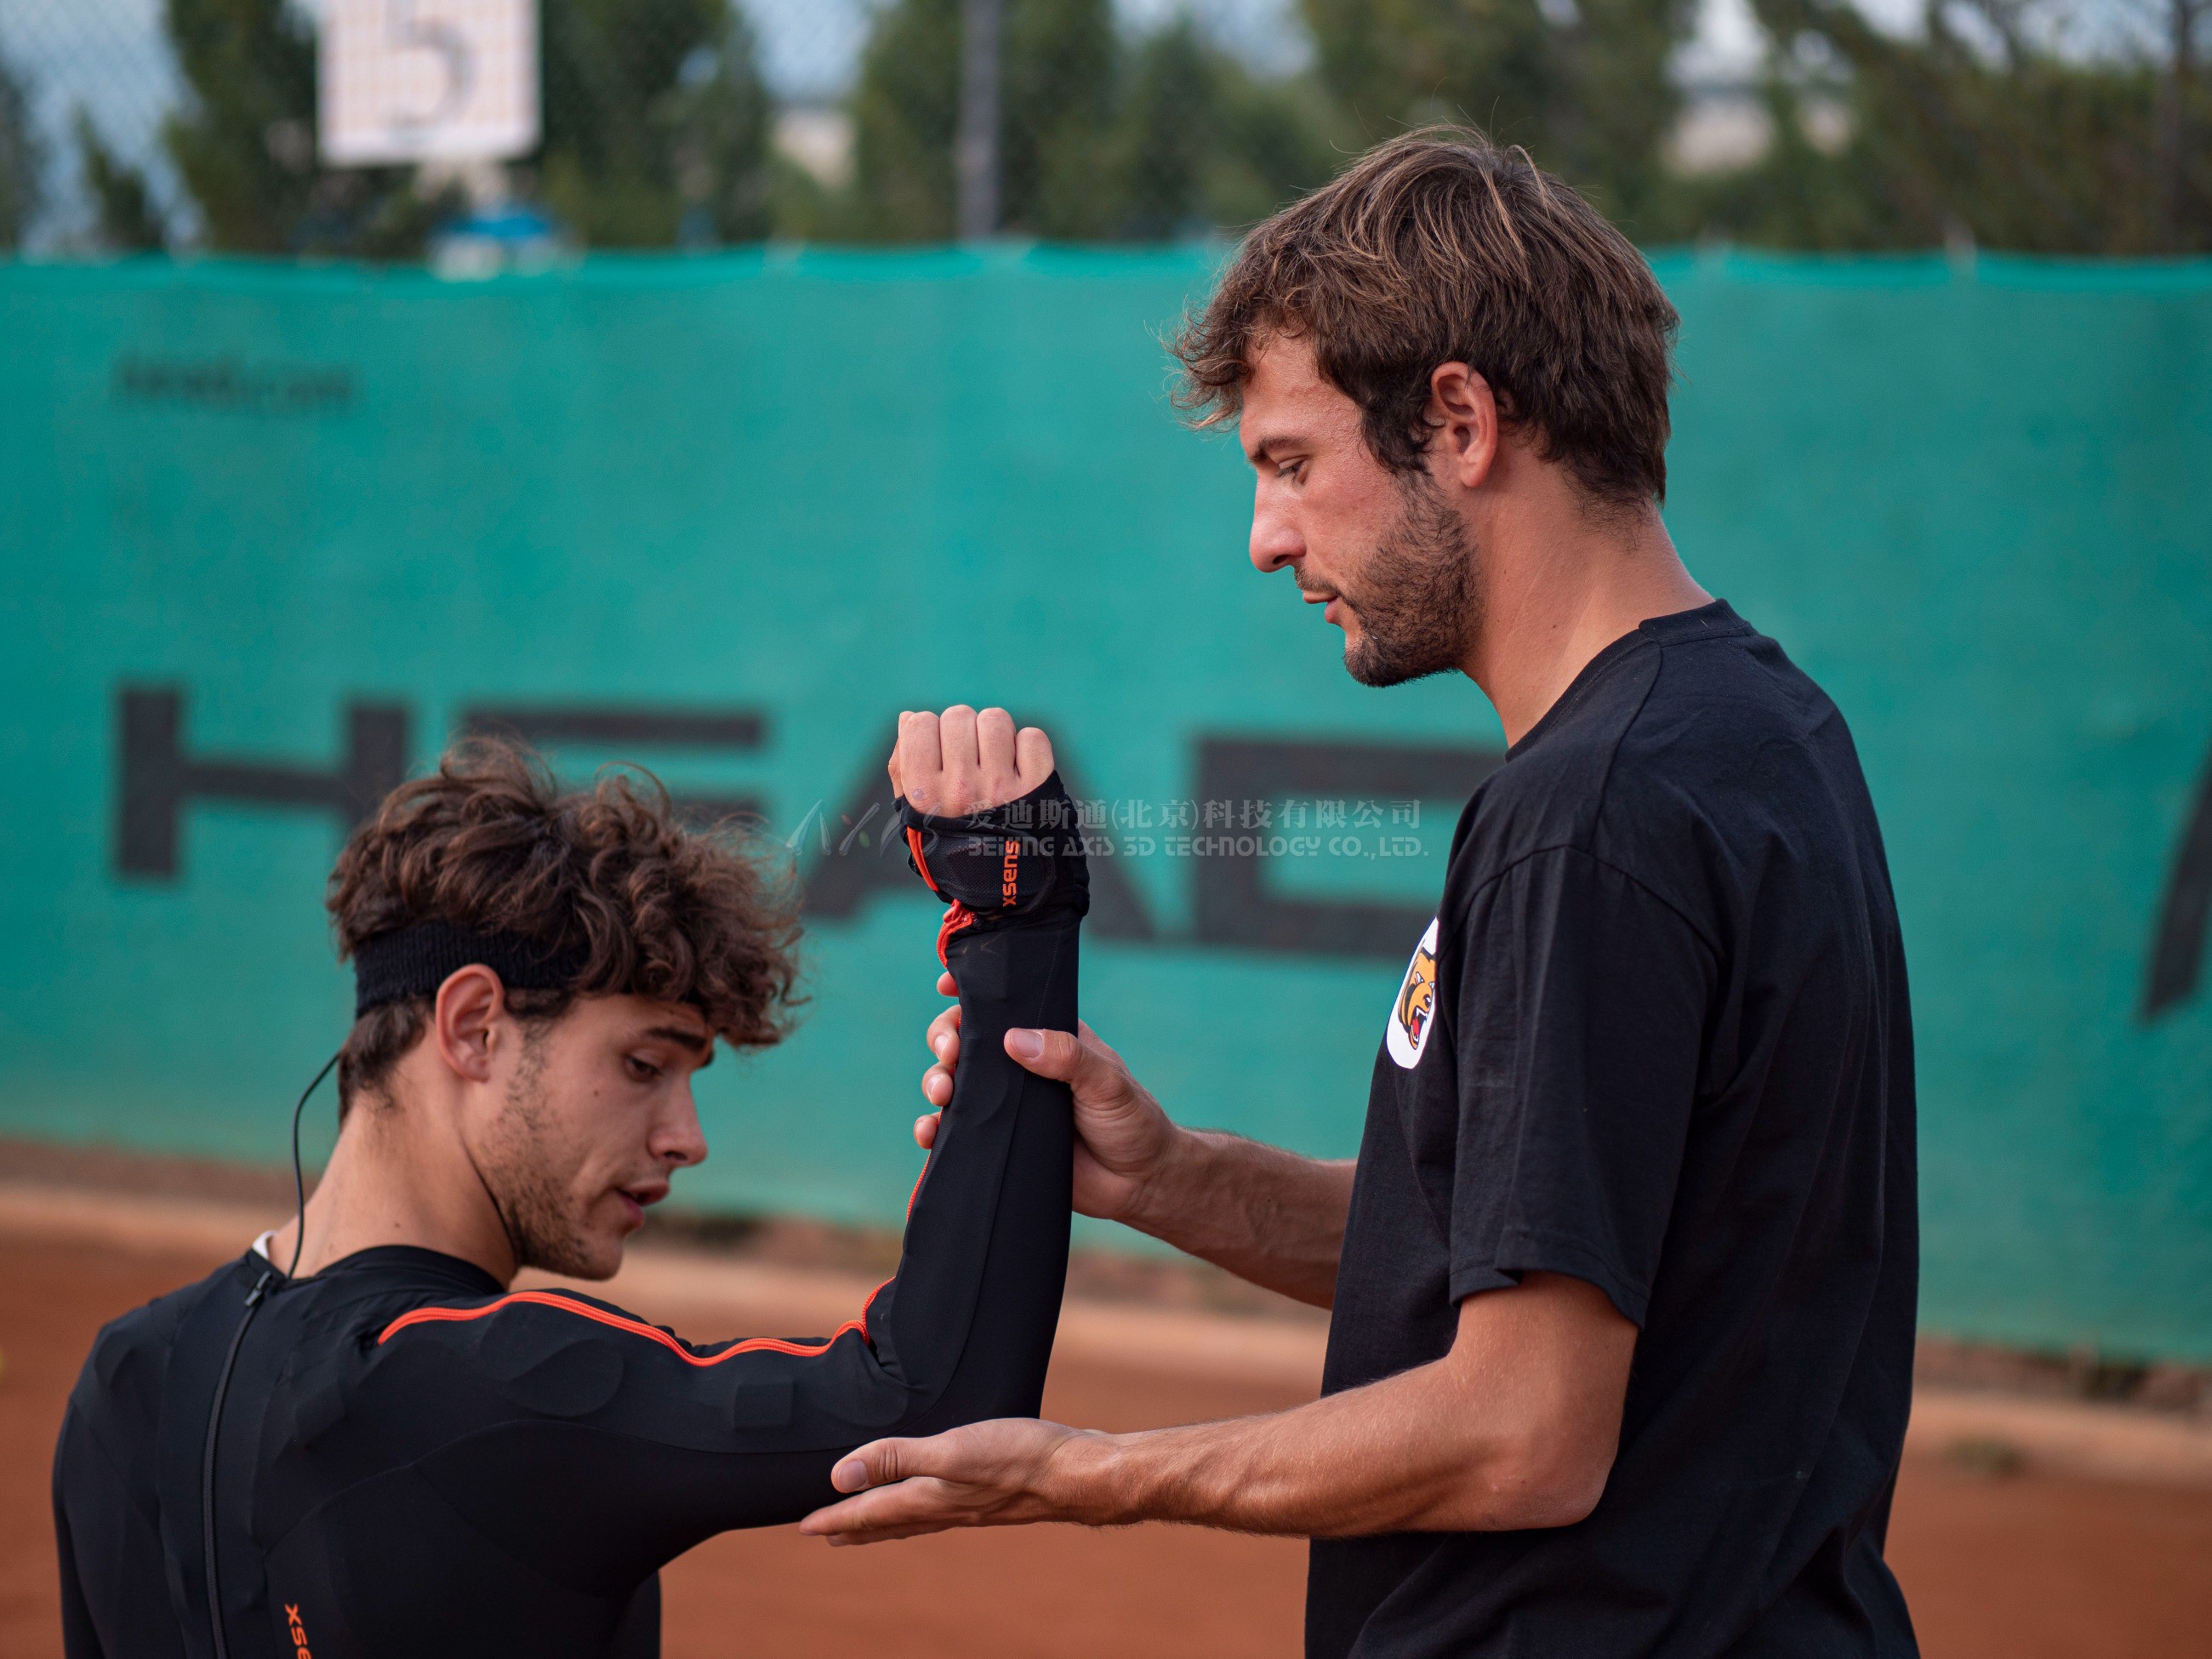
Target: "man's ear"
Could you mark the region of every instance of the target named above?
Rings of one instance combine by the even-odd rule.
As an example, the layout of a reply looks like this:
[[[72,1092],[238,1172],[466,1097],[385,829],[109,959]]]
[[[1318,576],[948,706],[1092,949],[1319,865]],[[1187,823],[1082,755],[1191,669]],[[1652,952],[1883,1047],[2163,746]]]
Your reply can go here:
[[[489,1083],[492,1071],[493,1031],[506,1012],[503,981],[489,967],[473,963],[456,970],[440,986],[433,1011],[437,1051],[445,1064],[459,1076],[477,1083]]]
[[[1498,398],[1486,378],[1466,364],[1455,362],[1440,365],[1432,373],[1426,419],[1433,433],[1431,452],[1432,471],[1438,474],[1438,481],[1472,489],[1480,488],[1490,477],[1501,441],[1501,420]]]

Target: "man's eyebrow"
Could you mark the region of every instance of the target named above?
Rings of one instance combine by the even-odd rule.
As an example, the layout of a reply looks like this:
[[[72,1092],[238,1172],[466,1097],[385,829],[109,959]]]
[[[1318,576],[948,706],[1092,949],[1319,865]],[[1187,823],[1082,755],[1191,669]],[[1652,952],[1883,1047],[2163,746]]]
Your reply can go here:
[[[1301,434],[1280,432],[1271,432],[1261,437],[1246,451],[1248,459],[1253,465],[1259,466],[1271,459],[1273,452],[1284,448],[1293,448],[1304,446],[1306,441]]]
[[[714,1040],[712,1034],[702,1035],[696,1030],[672,1025],[652,1027],[642,1035],[647,1038],[655,1038],[677,1043],[704,1055],[702,1064],[712,1063]]]

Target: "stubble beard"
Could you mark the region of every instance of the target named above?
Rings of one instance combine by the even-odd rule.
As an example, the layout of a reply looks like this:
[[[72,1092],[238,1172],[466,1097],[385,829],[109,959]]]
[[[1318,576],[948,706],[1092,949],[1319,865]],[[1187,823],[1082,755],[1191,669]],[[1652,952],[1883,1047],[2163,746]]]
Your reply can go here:
[[[571,1277],[594,1279],[607,1276],[573,1210],[573,1197],[555,1172],[549,1143],[542,1048],[534,1036],[527,1036],[494,1133],[495,1147],[483,1172],[519,1267],[532,1267]]]
[[[1339,593],[1360,622],[1360,637],[1346,649],[1345,665],[1355,680],[1371,687],[1386,687],[1463,667],[1484,610],[1477,543],[1425,474],[1415,473],[1399,482],[1403,510],[1392,532],[1382,539],[1360,578],[1358,594],[1340,587]]]

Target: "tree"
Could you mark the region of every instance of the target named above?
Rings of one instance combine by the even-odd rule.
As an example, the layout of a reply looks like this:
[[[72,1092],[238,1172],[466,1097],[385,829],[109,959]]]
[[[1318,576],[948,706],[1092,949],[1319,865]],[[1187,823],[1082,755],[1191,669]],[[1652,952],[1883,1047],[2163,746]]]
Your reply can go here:
[[[75,112],[74,128],[83,182],[94,210],[94,239],[102,248],[120,252],[159,251],[167,245],[166,229],[143,173],[120,161],[107,147],[87,110],[81,104]]]
[[[1002,27],[1000,186],[1004,223],[1009,228],[1060,240],[1093,240],[1109,231],[1114,204],[1106,200],[1103,137],[1113,116],[1118,78],[1118,47],[1110,0],[1006,0]]]
[[[1264,81],[1204,38],[1187,16],[1136,42],[1125,72],[1113,136],[1110,167],[1115,236],[1139,242],[1243,228],[1332,176],[1343,158],[1331,135],[1342,124],[1319,88],[1301,81]]]
[[[1100,234],[1103,143],[1112,110],[1116,52],[1110,0],[1006,0],[1000,33],[1000,222],[1007,229],[1060,238]],[[955,234],[952,147],[957,117],[961,56],[961,0],[896,0],[878,12],[866,46],[851,107],[854,123],[857,222],[865,235],[890,240],[943,240]]]
[[[682,76],[668,110],[678,192],[686,211],[678,235],[687,242],[726,244],[758,240],[769,232],[771,216],[770,137],[774,117],[768,89],[758,71],[756,41],[741,15],[726,8],[720,33],[710,49],[711,63],[694,56],[695,72]]]
[[[952,155],[960,78],[960,0],[897,0],[878,13],[862,52],[859,76],[849,104],[854,126],[854,224],[863,237],[891,240],[941,240],[954,234],[956,190]]]
[[[1779,142],[1756,167],[1706,185],[1703,215],[1708,226],[1753,240],[1793,246],[1896,247],[1960,240],[2020,251],[2130,253],[2212,246],[2212,159],[2201,145],[2161,143],[2162,132],[2202,131],[2209,111],[2190,75],[2186,52],[2164,69],[2144,54],[2083,57],[2026,33],[2021,10],[2006,0],[1929,5],[1918,39],[1885,35],[1843,0],[1753,0],[1761,23],[1773,39],[1787,43],[1768,85]],[[1806,110],[1823,99],[1845,112],[1848,140],[1824,155],[1803,142]]]
[[[1875,27],[1854,0],[1752,0],[1772,48],[1763,89],[1776,137],[1757,164],[1717,178],[1683,179],[1664,160],[1680,110],[1668,63],[1695,21],[1689,0],[1302,0],[1323,79],[1371,138],[1428,119],[1469,120],[1568,179],[1631,234],[1647,243],[1710,232],[1785,247],[1906,248],[1961,240],[2027,251],[2133,253],[2212,245],[2212,149],[2193,137],[2212,127],[2212,93],[2194,76],[2195,26],[2205,0],[2165,0],[2160,42],[2121,51],[2108,33],[2094,52],[2052,27],[2069,16],[2064,6],[2009,0],[1926,0],[1919,33],[1905,39]]]
[[[20,247],[26,232],[42,204],[46,152],[31,119],[28,79],[0,56],[0,252],[11,252]]]
[[[290,0],[165,0],[165,25],[191,94],[189,103],[165,124],[164,142],[185,188],[198,207],[209,245],[227,251],[268,253],[322,252],[393,258],[416,255],[445,204],[416,192],[411,168],[331,169],[319,166],[314,141],[316,62],[312,22]]]
[[[1500,143],[1523,146],[1540,165],[1566,179],[1631,234],[1649,240],[1679,234],[1683,194],[1664,161],[1665,147],[1680,116],[1680,95],[1668,71],[1672,56],[1695,27],[1695,0],[1302,0],[1301,9],[1316,42],[1320,76],[1372,141],[1412,126],[1440,120],[1472,124]]]
[[[1001,36],[1001,226],[1007,231],[1066,240],[1152,240],[1242,227],[1331,175],[1338,163],[1327,96],[1309,82],[1264,82],[1208,40],[1187,15],[1133,41],[1116,34],[1109,0],[1006,0]],[[853,229],[869,239],[932,241],[954,234],[953,140],[957,118],[961,52],[961,0],[900,0],[878,13],[851,104],[857,142]]]
[[[759,76],[753,34],[726,0],[543,0],[545,141],[539,164],[544,199],[581,240],[598,246],[636,246],[756,240],[768,229],[769,99]]]
[[[1128,69],[1110,158],[1120,210],[1117,234],[1134,240],[1164,240],[1210,228],[1208,191],[1229,76],[1187,18],[1178,20],[1138,46]]]

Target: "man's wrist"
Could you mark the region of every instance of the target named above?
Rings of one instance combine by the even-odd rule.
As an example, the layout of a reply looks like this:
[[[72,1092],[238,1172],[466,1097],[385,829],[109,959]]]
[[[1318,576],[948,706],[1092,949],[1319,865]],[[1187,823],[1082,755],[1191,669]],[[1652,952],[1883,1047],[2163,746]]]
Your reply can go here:
[[[1331,1306],[1348,1209],[1353,1164],[1312,1159],[1225,1132],[1170,1127],[1158,1152],[1140,1180],[1133,1181],[1130,1198],[1111,1218],[1255,1283],[1312,1305]]]
[[[1127,1525],[1141,1519],[1141,1495],[1135,1488],[1133,1461],[1128,1455],[1128,1443],[1134,1437],[1082,1430],[1072,1432],[1048,1452],[1037,1483],[1038,1495],[1054,1516],[1091,1526]]]
[[[1203,1193],[1206,1184],[1204,1171],[1212,1149],[1205,1133],[1183,1127],[1170,1121],[1166,1139],[1144,1176],[1138,1182],[1124,1213],[1112,1218],[1134,1230],[1173,1243],[1185,1230],[1182,1224],[1195,1194]]]

